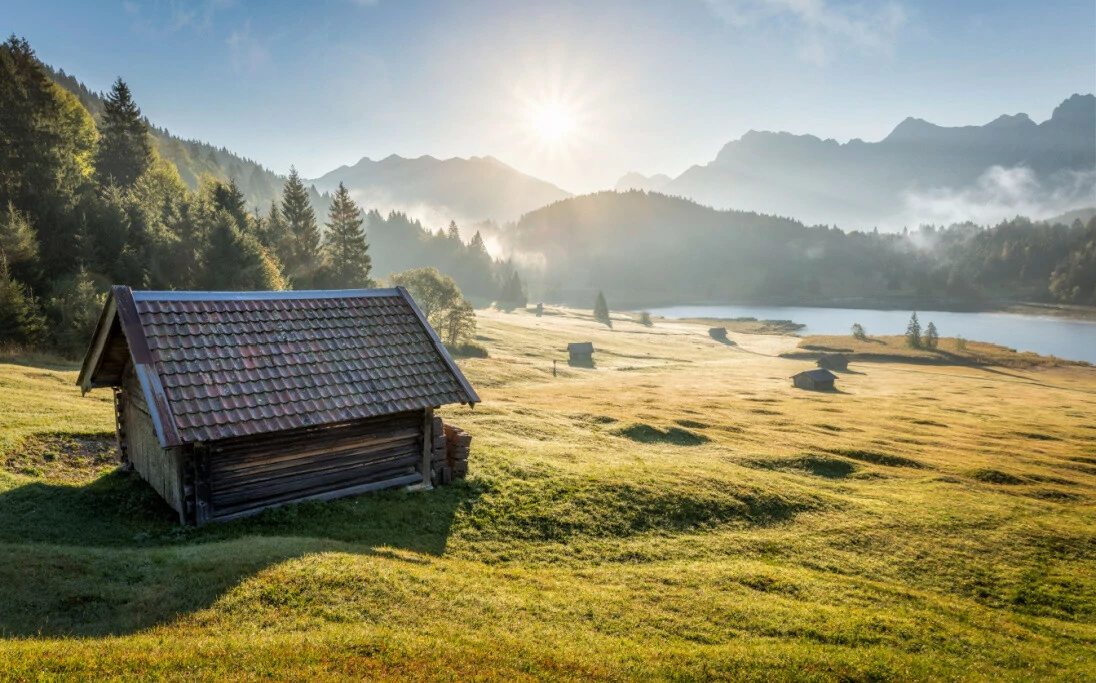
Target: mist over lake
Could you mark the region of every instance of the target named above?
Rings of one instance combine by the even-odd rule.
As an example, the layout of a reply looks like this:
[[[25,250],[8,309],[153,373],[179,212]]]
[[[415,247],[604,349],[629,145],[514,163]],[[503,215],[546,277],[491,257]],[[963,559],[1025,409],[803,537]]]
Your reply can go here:
[[[991,312],[965,312],[919,311],[918,315],[923,325],[933,321],[944,337],[960,336],[972,340],[986,341],[1018,350],[1096,363],[1096,322],[1053,317]],[[903,335],[910,316],[910,311],[836,308],[756,306],[744,305],[681,305],[650,309],[651,315],[674,319],[687,318],[728,318],[753,317],[760,319],[789,320],[806,325],[799,334],[846,335],[854,323],[862,325],[870,335]]]

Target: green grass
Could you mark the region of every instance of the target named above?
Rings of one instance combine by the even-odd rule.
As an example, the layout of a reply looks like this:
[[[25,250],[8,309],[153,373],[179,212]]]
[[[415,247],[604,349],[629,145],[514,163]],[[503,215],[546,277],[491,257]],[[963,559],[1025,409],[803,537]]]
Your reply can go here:
[[[254,679],[666,679],[692,680],[1085,679],[1096,665],[1096,370],[1079,367],[1017,369],[855,361],[832,394],[795,390],[787,378],[811,362],[781,357],[798,339],[731,333],[734,347],[711,340],[704,325],[658,321],[652,328],[616,319],[612,331],[579,314],[480,313],[479,334],[491,357],[460,361],[485,402],[474,409],[447,407],[445,417],[474,435],[470,479],[429,492],[392,492],[274,510],[250,519],[195,529],[177,527],[173,513],[133,474],[114,471],[102,455],[113,439],[109,391],[79,397],[73,367],[44,359],[6,358],[0,368],[0,679],[83,678]],[[567,341],[594,341],[594,368],[567,366]]]
[[[1064,367],[1090,367],[1087,362],[1063,359],[1052,356],[1044,356],[1031,352],[1023,352],[991,343],[975,341],[964,341],[961,345],[957,338],[940,338],[936,349],[931,350],[923,348],[915,349],[908,346],[906,338],[900,335],[872,337],[857,339],[851,336],[835,335],[813,335],[802,338],[796,350],[785,352],[783,357],[798,359],[816,359],[825,353],[842,353],[857,361],[908,362],[939,364],[989,365],[1020,369]]]

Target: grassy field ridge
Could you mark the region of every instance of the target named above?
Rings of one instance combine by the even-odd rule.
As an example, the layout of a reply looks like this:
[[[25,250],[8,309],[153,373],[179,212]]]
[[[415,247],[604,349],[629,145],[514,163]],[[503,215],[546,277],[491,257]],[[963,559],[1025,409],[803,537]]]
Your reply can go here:
[[[1075,366],[1021,368],[854,362],[832,394],[795,391],[787,378],[812,362],[788,357],[800,339],[731,332],[732,346],[709,339],[705,325],[659,321],[651,328],[616,319],[612,330],[565,310],[541,318],[522,312],[479,311],[480,340],[492,357],[460,362],[485,401],[474,409],[447,407],[444,416],[474,435],[470,479],[432,492],[391,492],[269,511],[255,518],[197,529],[178,527],[170,510],[133,474],[113,470],[110,392],[79,396],[73,367],[12,356],[0,364],[0,678],[168,679],[705,680],[1084,680],[1096,666],[1096,370]],[[595,367],[569,367],[564,349],[569,341],[594,341]]]

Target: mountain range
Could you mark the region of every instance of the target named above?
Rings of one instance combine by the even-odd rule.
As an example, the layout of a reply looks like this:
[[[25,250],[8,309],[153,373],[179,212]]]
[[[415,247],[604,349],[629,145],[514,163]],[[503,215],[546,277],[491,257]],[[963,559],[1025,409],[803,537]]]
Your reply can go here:
[[[438,215],[444,220],[455,219],[463,223],[516,220],[523,214],[572,195],[552,184],[522,173],[490,156],[439,160],[430,156],[408,158],[392,155],[377,161],[365,157],[352,166],[342,166],[310,182],[321,191],[333,191],[341,181],[347,186],[360,205],[385,209],[398,208],[414,214],[424,213]]]
[[[878,143],[855,139],[843,144],[809,135],[753,131],[725,145],[710,163],[691,167],[675,178],[628,173],[617,183],[617,190],[638,189],[685,197],[709,206],[791,216],[810,224],[832,224],[855,229],[916,227],[918,222],[949,222],[970,219],[988,221],[1018,214],[1053,214],[1096,203],[1096,96],[1075,94],[1060,104],[1049,119],[1038,124],[1025,114],[1004,115],[982,126],[945,127],[909,117]]]
[[[683,197],[707,206],[792,217],[805,223],[837,225],[845,229],[899,229],[924,223],[945,224],[968,221],[990,224],[1018,214],[1041,218],[1096,205],[1096,95],[1074,95],[1061,103],[1047,120],[1037,124],[1025,114],[1004,115],[982,126],[945,127],[909,117],[878,143],[855,139],[845,143],[783,132],[751,131],[724,146],[708,164],[694,165],[678,176],[625,174],[614,187],[618,191],[639,190]],[[426,156],[411,159],[393,155],[377,161],[364,157],[352,166],[343,166],[305,183],[322,223],[331,199],[326,195],[343,181],[364,209],[401,210],[434,229],[454,220],[461,224],[514,222],[525,214],[573,195],[557,186],[521,172],[490,156],[442,159]],[[249,208],[263,212],[280,193],[284,177],[224,147],[183,139],[152,125],[158,151],[178,168],[181,176],[193,189],[203,175],[238,183]],[[64,71],[50,70],[55,81],[75,94],[94,117],[102,113],[103,99]]]

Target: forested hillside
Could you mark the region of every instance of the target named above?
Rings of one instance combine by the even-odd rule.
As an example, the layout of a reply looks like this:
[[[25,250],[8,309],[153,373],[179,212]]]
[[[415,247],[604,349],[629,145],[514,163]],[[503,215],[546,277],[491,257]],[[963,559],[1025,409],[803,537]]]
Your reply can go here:
[[[158,154],[176,167],[182,180],[193,190],[197,190],[201,179],[206,176],[225,182],[234,181],[243,195],[246,206],[253,212],[279,197],[285,178],[252,160],[240,157],[223,147],[217,148],[207,143],[195,140],[185,140],[149,123],[149,128],[154,140]],[[47,74],[56,82],[75,96],[97,122],[101,120],[104,109],[104,96],[91,91],[75,78],[61,70],[56,70],[44,65]],[[315,211],[320,214],[326,211],[331,199],[329,193],[320,194],[313,186],[308,186],[309,197]]]
[[[261,212],[255,211],[237,180],[205,173],[188,187],[163,140],[174,141],[189,155],[184,143],[169,137],[156,138],[124,81],[119,79],[105,98],[80,93],[96,112],[92,114],[76,94],[56,83],[25,41],[12,37],[0,49],[0,346],[49,347],[70,355],[82,353],[96,321],[107,287],[118,283],[146,289],[227,290],[360,287],[373,285],[373,255],[368,231],[377,230],[382,269],[433,266],[452,273],[468,295],[519,302],[523,295],[520,279],[508,264],[491,260],[477,234],[465,245],[455,224],[435,235],[403,216],[364,215],[342,185],[318,213],[314,207],[315,198],[294,170]],[[183,164],[189,174],[205,167]]]
[[[681,198],[633,190],[625,193],[605,192],[561,201],[529,214],[502,232],[504,243],[513,253],[544,264],[542,273],[531,283],[532,295],[549,299],[587,297],[593,290],[605,290],[617,305],[747,300],[807,303],[850,297],[949,299],[960,305],[975,305],[989,297],[1096,305],[1096,219],[1054,225],[1017,218],[988,229],[969,224],[941,228],[926,226],[912,233],[846,232],[830,226],[808,227],[792,219],[745,212],[715,210]]]

